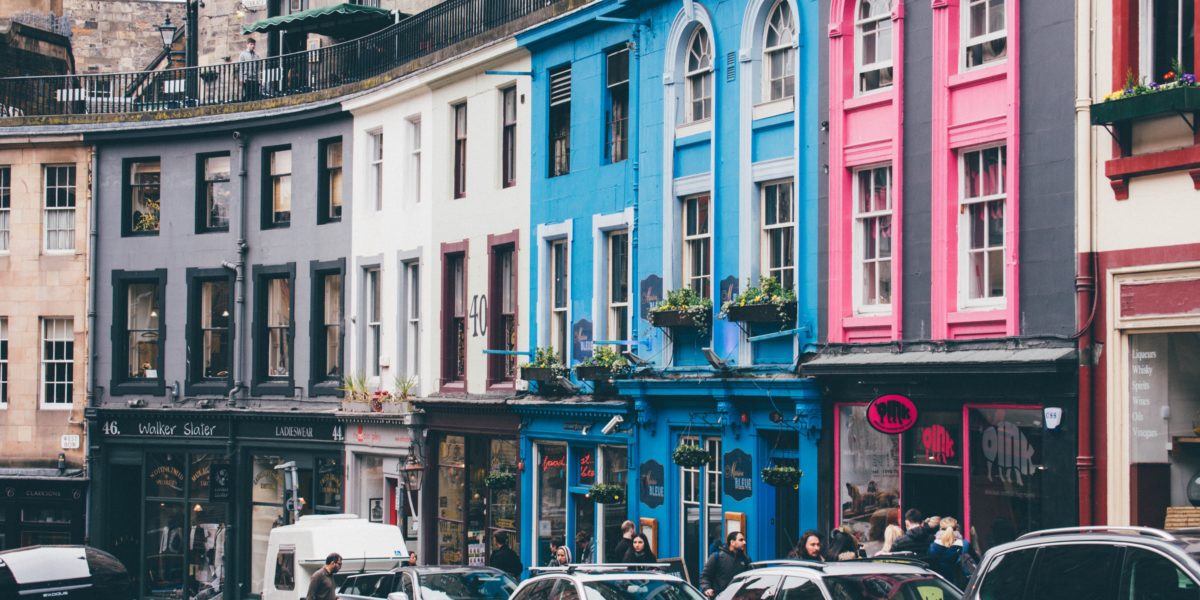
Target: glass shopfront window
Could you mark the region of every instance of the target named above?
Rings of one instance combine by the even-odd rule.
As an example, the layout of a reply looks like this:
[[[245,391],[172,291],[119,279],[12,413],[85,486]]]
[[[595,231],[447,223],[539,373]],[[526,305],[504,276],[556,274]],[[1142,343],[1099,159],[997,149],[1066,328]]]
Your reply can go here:
[[[285,504],[284,472],[274,469],[278,465],[293,460],[297,467],[297,501],[300,506],[300,515],[341,513],[344,509],[342,503],[344,483],[342,458],[336,455],[322,456],[287,456],[275,454],[255,454],[251,462],[251,546],[250,551],[251,593],[260,594],[263,586],[264,564],[270,532],[274,528],[291,522],[291,516]]]
[[[220,597],[224,586],[228,506],[222,502],[210,502],[210,487],[213,456],[208,453],[147,453],[145,477],[146,494],[142,546],[144,566],[143,592],[148,598],[176,599],[180,598],[195,599]]]
[[[615,548],[622,538],[621,525],[628,517],[628,452],[625,446],[601,446],[600,453],[602,479],[604,483],[622,486],[626,490],[619,502],[602,504],[600,530],[603,536],[602,543],[598,540],[596,544],[602,548],[602,554],[599,558],[601,562],[622,562],[625,557],[616,555]]]
[[[538,463],[537,478],[538,501],[537,508],[537,554],[534,562],[543,566],[553,558],[549,553],[550,540],[564,541],[566,532],[567,454],[565,445],[551,444],[537,444]]]
[[[464,436],[446,435],[439,446],[438,491],[438,529],[437,533],[438,553],[438,564],[464,564],[463,549],[465,544],[464,529],[464,512],[466,443]]]
[[[491,551],[496,532],[509,532],[509,547],[519,553],[519,493],[517,486],[487,485],[488,476],[499,473],[516,473],[519,453],[516,439],[453,435],[442,435],[438,444],[436,564],[484,566]]]
[[[492,537],[501,530],[508,534],[510,548],[520,556],[520,537],[517,527],[520,506],[516,486],[506,489],[489,489],[490,501],[489,525]],[[490,465],[492,472],[503,472],[516,473],[519,459],[519,448],[516,440],[495,439],[490,441],[491,455]]]
[[[867,421],[867,405],[841,405],[838,410],[839,468],[838,500],[840,523],[849,524],[863,540],[882,539],[882,533],[889,521],[889,508],[898,514],[892,521],[898,524],[900,437],[877,432]]]
[[[1043,528],[1042,518],[1043,510],[1042,476],[1044,468],[1042,409],[1036,408],[980,407],[968,407],[970,446],[971,450],[969,488],[971,500],[971,538],[981,553],[994,546],[1013,540],[1022,533]]]

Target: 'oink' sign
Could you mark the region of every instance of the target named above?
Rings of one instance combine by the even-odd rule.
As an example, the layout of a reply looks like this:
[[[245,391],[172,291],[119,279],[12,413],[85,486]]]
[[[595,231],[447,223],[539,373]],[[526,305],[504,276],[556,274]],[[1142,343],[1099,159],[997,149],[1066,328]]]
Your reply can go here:
[[[917,421],[918,413],[914,403],[907,397],[894,394],[877,397],[868,407],[867,412],[868,421],[872,427],[883,433],[893,435],[903,433],[912,427]]]

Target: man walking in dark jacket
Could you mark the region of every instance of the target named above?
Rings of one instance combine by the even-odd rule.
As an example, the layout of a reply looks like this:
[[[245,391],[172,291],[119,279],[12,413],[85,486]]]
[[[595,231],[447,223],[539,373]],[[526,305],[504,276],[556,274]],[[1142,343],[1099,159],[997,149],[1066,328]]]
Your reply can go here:
[[[929,530],[924,527],[922,513],[917,509],[913,508],[905,511],[905,521],[906,533],[898,538],[892,548],[892,552],[912,552],[919,556],[926,555],[933,540],[933,536]]]
[[[342,557],[336,553],[332,553],[327,556],[324,566],[316,571],[310,580],[306,600],[336,600],[336,586],[332,576],[339,571],[342,565]]]
[[[746,552],[746,536],[740,532],[734,532],[727,535],[727,544],[709,556],[700,577],[700,588],[707,597],[714,597],[725,589],[736,575],[751,568],[751,561]]]
[[[514,579],[519,580],[524,567],[518,556],[512,549],[508,547],[508,534],[505,532],[499,532],[494,535],[494,540],[496,547],[491,556],[488,564],[492,567],[510,574]]]

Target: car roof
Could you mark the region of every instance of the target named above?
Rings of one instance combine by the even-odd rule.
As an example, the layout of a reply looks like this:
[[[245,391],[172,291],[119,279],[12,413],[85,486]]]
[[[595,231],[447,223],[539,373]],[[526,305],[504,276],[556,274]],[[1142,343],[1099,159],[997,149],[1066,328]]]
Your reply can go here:
[[[650,565],[592,564],[581,564],[562,567],[540,567],[531,569],[533,576],[525,581],[529,581],[547,576],[569,577],[581,581],[603,581],[636,579],[645,580],[684,581],[677,576],[662,571],[666,566]]]
[[[757,574],[795,574],[798,570],[816,575],[829,576],[846,576],[876,574],[936,574],[924,563],[913,559],[880,557],[868,559],[859,559],[847,561],[823,562],[796,560],[785,560],[754,563],[755,568],[742,574],[752,573]]]
[[[383,574],[406,572],[414,572],[420,575],[439,573],[484,573],[502,575],[507,575],[503,571],[490,567],[455,565],[425,565],[411,566],[405,565],[385,571],[370,571],[350,573],[348,577],[376,576]]]
[[[1132,526],[1083,526],[1042,530],[1028,533],[1021,536],[1016,540],[991,548],[988,553],[1001,553],[1013,550],[1069,543],[1092,543],[1152,546],[1189,555],[1194,558],[1200,558],[1200,529],[1164,530],[1146,527]]]

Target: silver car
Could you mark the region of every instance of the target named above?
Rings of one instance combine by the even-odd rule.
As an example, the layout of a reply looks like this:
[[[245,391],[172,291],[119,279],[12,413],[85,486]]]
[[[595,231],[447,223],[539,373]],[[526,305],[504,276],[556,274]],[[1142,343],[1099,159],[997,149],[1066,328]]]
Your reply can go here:
[[[676,576],[660,571],[665,565],[625,565],[619,564],[585,565],[580,564],[565,567],[532,569],[535,576],[525,580],[513,595],[511,600],[708,600],[692,586]]]
[[[517,587],[516,583],[507,573],[489,567],[439,566],[398,567],[390,571],[349,575],[338,590],[338,597],[344,600],[507,600]]]

